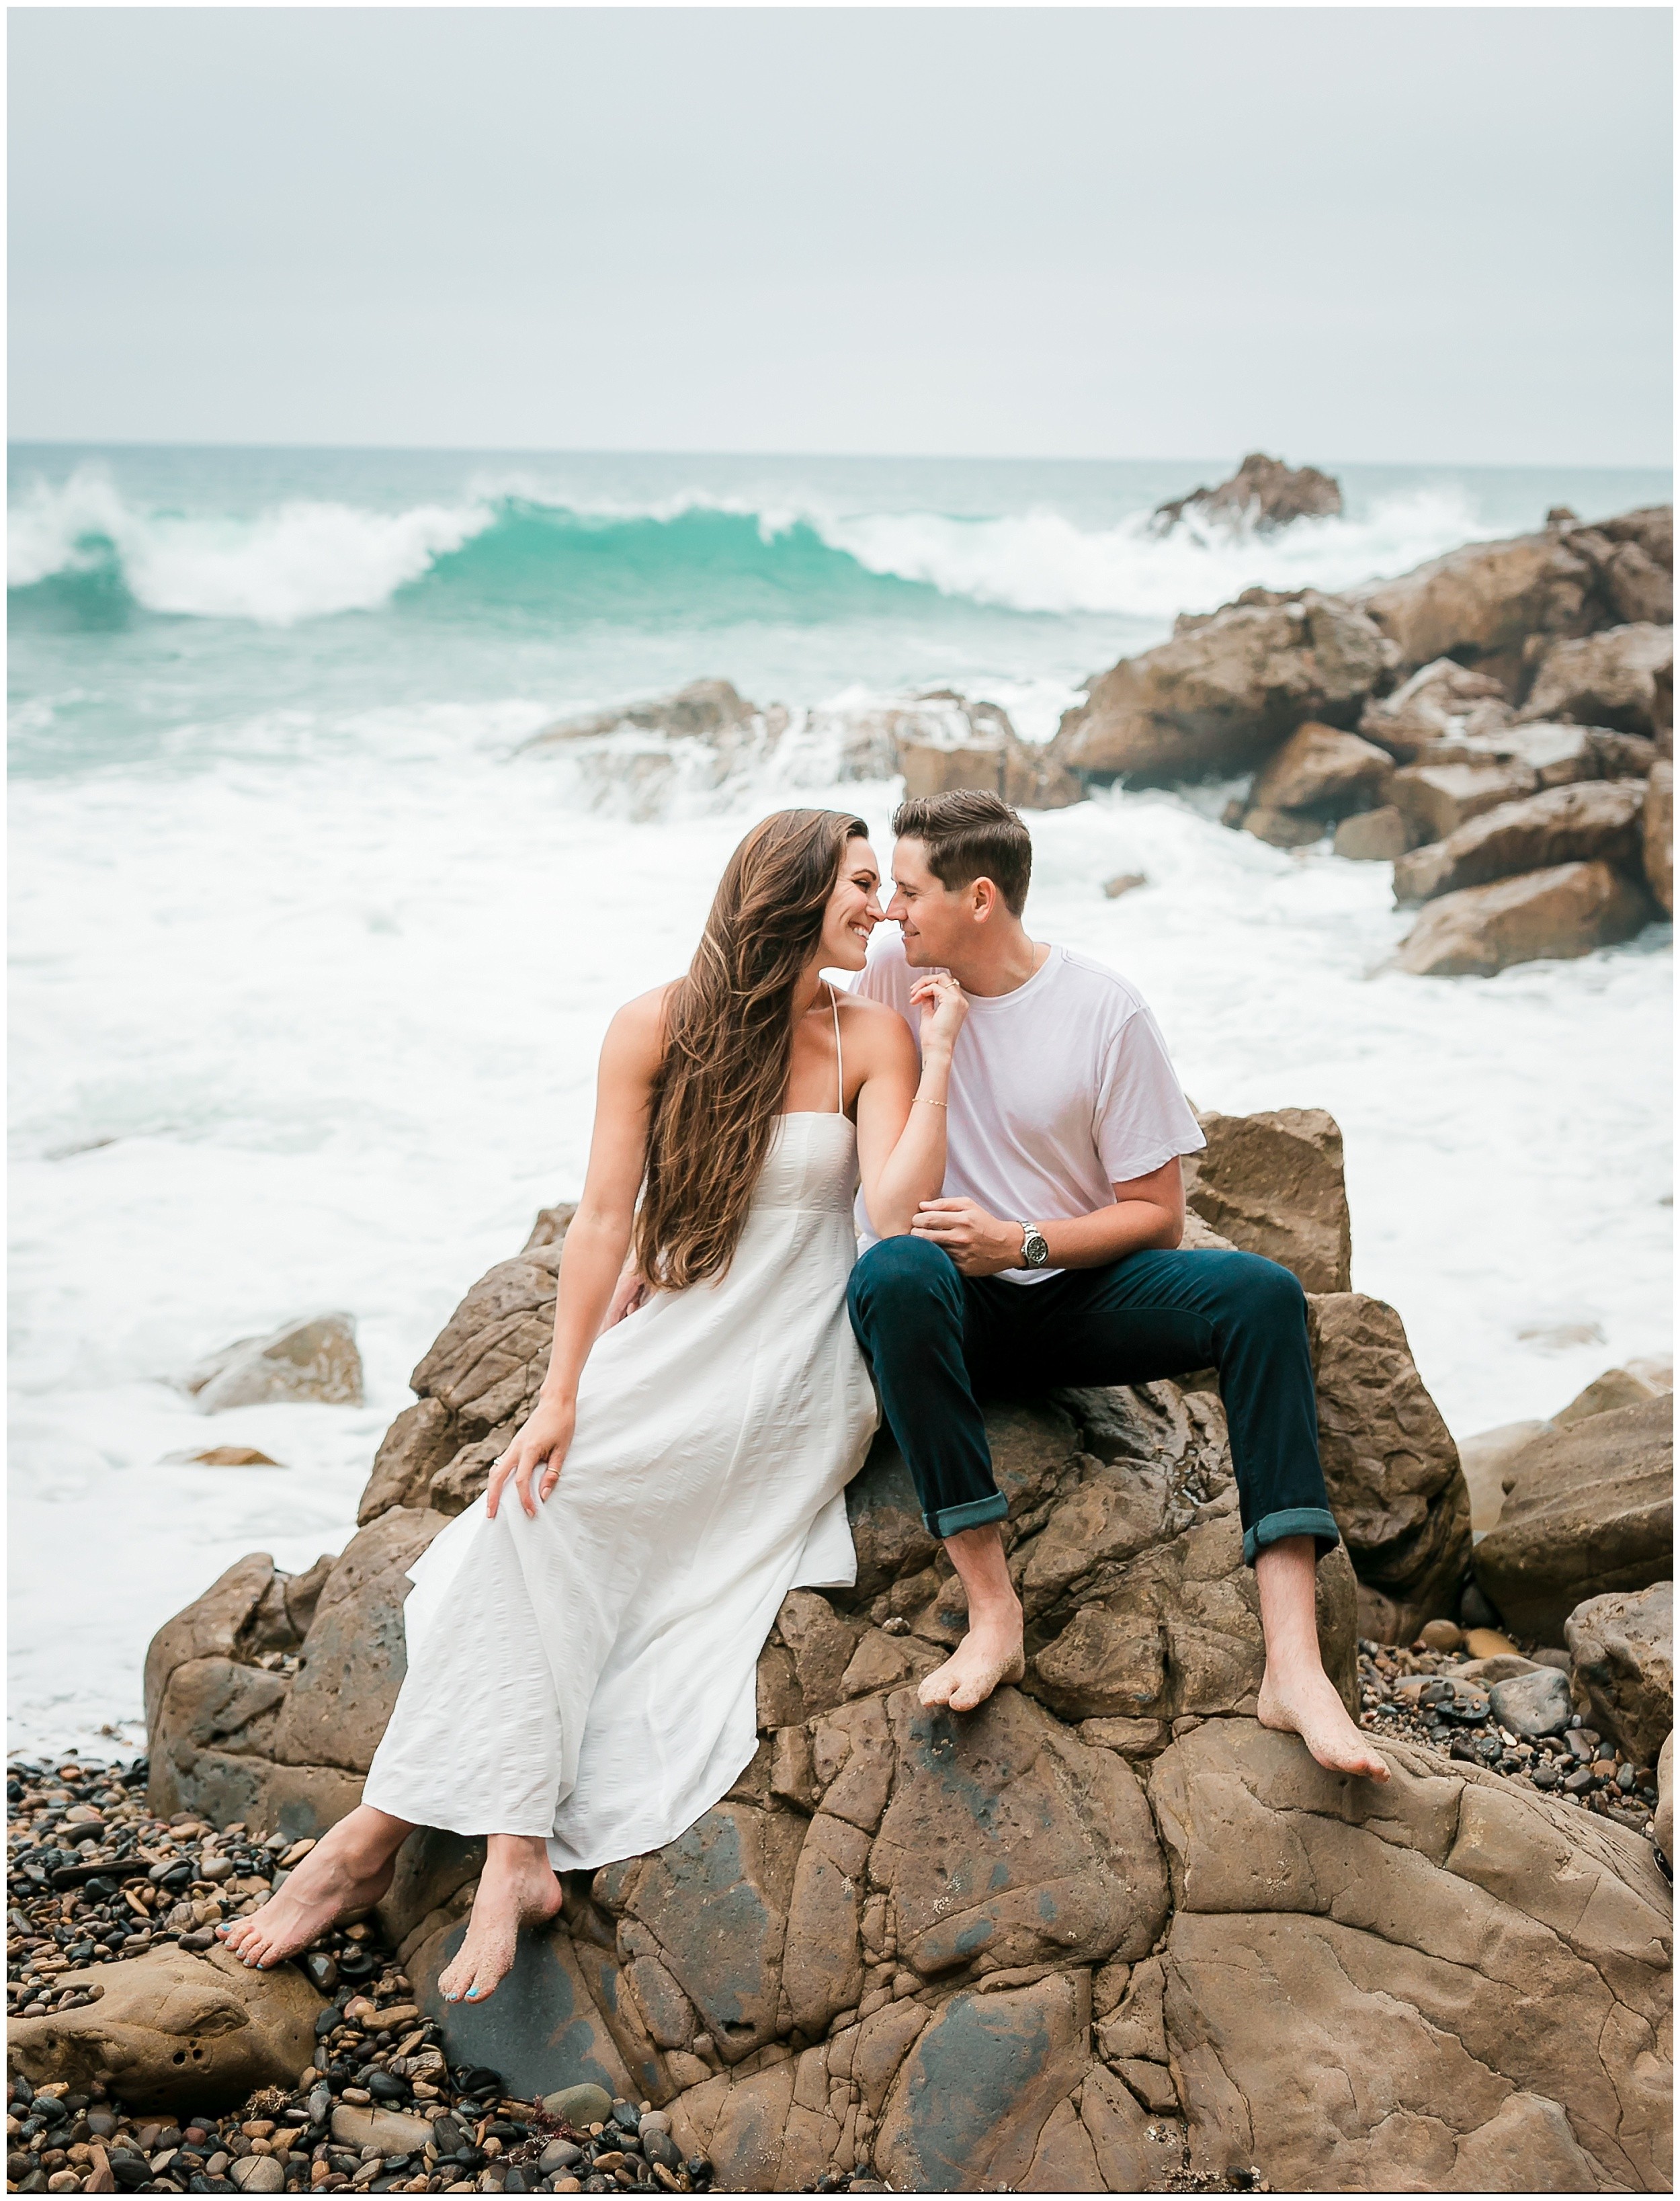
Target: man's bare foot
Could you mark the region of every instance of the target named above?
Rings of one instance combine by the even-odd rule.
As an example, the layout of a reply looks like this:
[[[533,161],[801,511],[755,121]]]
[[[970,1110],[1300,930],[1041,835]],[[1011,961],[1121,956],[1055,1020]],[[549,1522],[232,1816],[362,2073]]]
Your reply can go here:
[[[255,1913],[216,1929],[227,1948],[250,1968],[269,1969],[309,1946],[335,1920],[375,1904],[391,1883],[396,1852],[410,1829],[408,1824],[364,1805],[334,1826],[288,1877],[284,1887]]]
[[[1279,1686],[1268,1666],[1258,1699],[1257,1716],[1260,1723],[1271,1729],[1298,1734],[1316,1761],[1326,1769],[1360,1775],[1380,1783],[1390,1779],[1388,1764],[1354,1723],[1327,1676],[1322,1671]]]
[[[925,1706],[944,1705],[955,1711],[972,1711],[1001,1685],[1020,1682],[1025,1674],[1022,1622],[1018,1606],[1012,1616],[972,1621],[969,1630],[951,1658],[925,1677],[919,1687],[919,1700]]]
[[[547,1922],[561,1908],[564,1893],[548,1860],[545,1843],[535,1837],[492,1836],[466,1935],[456,1956],[439,1978],[439,1987],[446,2001],[479,2001],[491,1993],[514,1964],[520,1927]]]

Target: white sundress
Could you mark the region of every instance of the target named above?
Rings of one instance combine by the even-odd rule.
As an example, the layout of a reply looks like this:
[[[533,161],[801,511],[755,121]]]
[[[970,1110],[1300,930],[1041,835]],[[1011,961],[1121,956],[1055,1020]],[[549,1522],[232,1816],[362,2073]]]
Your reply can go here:
[[[553,1494],[529,1518],[511,1482],[492,1520],[482,1497],[437,1536],[414,1567],[405,1613],[408,1673],[365,1785],[364,1801],[417,1825],[543,1837],[555,1869],[588,1869],[664,1846],[722,1798],[756,1748],[756,1661],[784,1597],[796,1586],[849,1586],[856,1571],[843,1495],[877,1426],[875,1394],[846,1315],[845,1287],[857,1252],[851,1208],[857,1180],[855,1129],[843,1112],[781,1115],[734,1258],[722,1277],[654,1298],[596,1341],[579,1380],[575,1436]]]

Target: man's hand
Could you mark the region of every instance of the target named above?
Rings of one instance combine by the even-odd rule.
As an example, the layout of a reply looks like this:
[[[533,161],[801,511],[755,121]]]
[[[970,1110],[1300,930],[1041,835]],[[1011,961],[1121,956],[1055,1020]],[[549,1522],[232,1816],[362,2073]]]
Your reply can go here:
[[[912,1224],[912,1234],[940,1245],[964,1276],[984,1277],[1024,1266],[1022,1225],[1017,1221],[999,1221],[969,1198],[943,1198],[921,1203]]]

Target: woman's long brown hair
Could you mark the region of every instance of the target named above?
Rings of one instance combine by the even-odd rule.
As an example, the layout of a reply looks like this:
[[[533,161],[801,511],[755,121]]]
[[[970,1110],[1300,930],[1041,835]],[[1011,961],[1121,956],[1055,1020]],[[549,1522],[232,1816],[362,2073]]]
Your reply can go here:
[[[667,1007],[665,1051],[654,1082],[636,1245],[640,1274],[656,1288],[677,1290],[725,1272],[734,1255],[784,1100],[792,1055],[794,989],[819,944],[825,916],[848,842],[868,831],[862,819],[830,810],[797,809],[775,813],[748,833],[728,862],[688,974],[675,985]]]

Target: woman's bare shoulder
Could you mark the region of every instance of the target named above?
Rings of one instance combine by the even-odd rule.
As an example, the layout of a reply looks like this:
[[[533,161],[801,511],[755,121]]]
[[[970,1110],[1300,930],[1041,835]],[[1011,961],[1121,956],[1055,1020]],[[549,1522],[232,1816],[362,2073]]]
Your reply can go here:
[[[650,1067],[656,1065],[664,1046],[665,1021],[670,998],[679,981],[673,979],[632,998],[616,1011],[608,1026],[603,1049],[626,1060],[646,1058]]]
[[[914,1058],[914,1042],[905,1018],[894,1007],[864,996],[842,993],[837,995],[841,1008],[845,1043],[866,1048],[868,1057],[881,1064],[898,1064],[903,1058]]]

